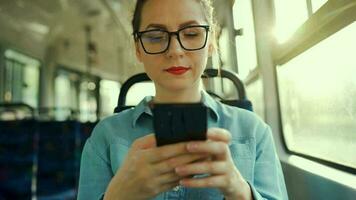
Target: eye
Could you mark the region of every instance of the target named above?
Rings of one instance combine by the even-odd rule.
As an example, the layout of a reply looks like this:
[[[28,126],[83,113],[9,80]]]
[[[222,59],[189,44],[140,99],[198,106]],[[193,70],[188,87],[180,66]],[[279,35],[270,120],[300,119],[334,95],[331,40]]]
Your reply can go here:
[[[154,43],[158,43],[166,40],[167,37],[165,32],[159,31],[149,31],[151,32],[147,32],[143,34],[142,34],[141,38],[146,42]]]
[[[200,33],[194,32],[185,32],[184,35],[186,37],[194,37],[199,36]]]
[[[163,40],[163,36],[148,36],[147,39],[151,42],[159,42]]]
[[[200,27],[191,27],[189,28],[183,29],[182,32],[184,37],[189,38],[193,38],[201,36],[204,30],[205,29],[203,29]]]

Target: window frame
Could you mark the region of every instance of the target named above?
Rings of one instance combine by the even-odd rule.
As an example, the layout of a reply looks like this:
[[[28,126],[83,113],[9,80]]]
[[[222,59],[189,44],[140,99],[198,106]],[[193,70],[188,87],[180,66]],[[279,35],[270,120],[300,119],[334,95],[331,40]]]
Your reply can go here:
[[[0,42],[0,84],[1,82],[0,91],[0,102],[6,102],[5,99],[5,88],[4,88],[6,80],[5,75],[7,62],[11,62],[12,64],[16,64],[21,65],[21,80],[23,81],[24,77],[23,76],[26,66],[25,63],[21,62],[21,60],[17,60],[13,58],[7,58],[6,53],[7,50],[12,51],[18,54],[21,54],[22,57],[26,57],[26,59],[30,59],[34,60],[38,62],[38,74],[39,76],[37,82],[38,80],[38,87],[37,89],[38,93],[36,99],[37,103],[35,106],[37,109],[40,105],[41,85],[41,76],[43,64],[42,60],[37,57],[33,56],[22,51],[17,50],[17,49],[7,45],[3,46],[2,46]],[[27,103],[23,101],[22,96],[24,94],[21,94],[21,102]],[[23,92],[21,89],[21,93]]]
[[[100,81],[103,79],[99,76],[90,74],[76,70],[73,69],[69,67],[61,65],[57,65],[59,66],[56,66],[55,71],[53,78],[53,85],[55,85],[55,83],[54,83],[56,78],[59,74],[64,73],[74,74],[78,76],[79,78],[79,82],[81,82],[83,81],[85,77],[87,77],[91,80],[95,82],[96,87],[94,91],[95,93],[95,97],[97,106],[96,113],[96,119],[99,120],[100,120],[100,116],[101,108],[100,103],[101,105],[100,98]],[[80,117],[80,107],[78,103],[78,107],[74,110],[74,112],[78,112],[78,116],[77,117],[79,121]],[[80,91],[80,87],[77,94],[77,98],[79,102]],[[54,95],[56,95],[55,92],[57,91],[54,91]]]
[[[334,0],[328,0],[321,8],[311,15],[305,23],[297,29],[295,33],[284,43],[275,45],[272,54],[275,67],[275,71],[277,71],[277,67],[280,67],[294,58],[313,47],[345,27],[356,21],[356,2],[351,0],[340,1]],[[327,166],[347,172],[356,175],[356,168],[351,167],[338,163],[337,163],[313,156],[290,150],[287,145],[282,122],[283,115],[281,107],[279,91],[277,89],[279,123],[281,127],[281,137],[284,148],[289,154],[300,156]],[[277,76],[275,82],[278,88]]]

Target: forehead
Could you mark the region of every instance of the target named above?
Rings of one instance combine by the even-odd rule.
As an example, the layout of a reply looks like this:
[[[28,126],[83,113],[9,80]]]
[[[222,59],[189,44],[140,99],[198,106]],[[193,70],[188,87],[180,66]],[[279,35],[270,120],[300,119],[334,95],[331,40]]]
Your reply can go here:
[[[169,29],[176,29],[180,25],[186,22],[191,21],[196,21],[200,24],[205,24],[207,23],[204,16],[204,11],[198,0],[147,0],[143,7],[141,17],[141,23],[140,28],[143,29],[151,24],[158,24],[165,25]]]

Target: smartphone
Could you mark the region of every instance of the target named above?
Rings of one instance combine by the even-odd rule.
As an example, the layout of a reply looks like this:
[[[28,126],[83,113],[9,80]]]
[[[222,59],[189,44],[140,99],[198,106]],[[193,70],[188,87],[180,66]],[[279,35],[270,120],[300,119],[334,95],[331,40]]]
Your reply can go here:
[[[157,145],[158,146],[177,143],[182,142],[196,140],[206,140],[207,122],[208,108],[201,103],[186,103],[182,104],[154,104],[152,109],[153,113],[153,124]]]

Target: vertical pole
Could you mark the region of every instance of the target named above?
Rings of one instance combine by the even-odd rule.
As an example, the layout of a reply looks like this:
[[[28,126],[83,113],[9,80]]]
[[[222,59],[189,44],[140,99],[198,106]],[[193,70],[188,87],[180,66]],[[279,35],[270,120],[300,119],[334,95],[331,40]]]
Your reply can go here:
[[[306,0],[307,7],[308,13],[308,17],[312,17],[311,16],[313,13],[312,4],[311,0]]]
[[[55,74],[56,60],[58,52],[57,52],[55,47],[58,46],[55,44],[51,45],[46,48],[46,53],[44,57],[44,61],[43,64],[40,69],[40,88],[39,95],[40,93],[39,107],[54,107],[55,105],[55,98],[54,100],[55,93],[54,89]]]
[[[232,11],[233,3],[233,2],[228,1],[230,2],[225,4],[227,5],[226,11],[227,15],[226,20],[226,26],[228,29],[229,44],[229,48],[230,56],[229,54],[230,60],[229,58],[230,62],[228,63],[232,65],[231,68],[235,73],[238,73],[239,71],[238,66],[237,55],[236,46],[236,42],[235,37],[236,37],[235,33],[236,33],[234,25],[233,10]]]
[[[260,66],[263,84],[263,90],[265,106],[265,117],[266,121],[271,127],[274,133],[274,139],[276,143],[276,147],[283,147],[284,145],[281,138],[282,129],[280,119],[280,113],[279,100],[276,67],[274,63],[273,52],[273,48],[275,45],[275,39],[273,33],[273,29],[275,21],[273,0],[266,0],[262,1],[258,0],[252,0],[256,34],[256,41],[257,53],[258,65]],[[281,155],[285,151],[281,148],[278,148],[278,153]]]
[[[4,54],[4,50],[0,45],[0,102],[4,102],[4,98],[5,92],[4,94],[5,87],[4,89],[5,85],[5,63]]]

